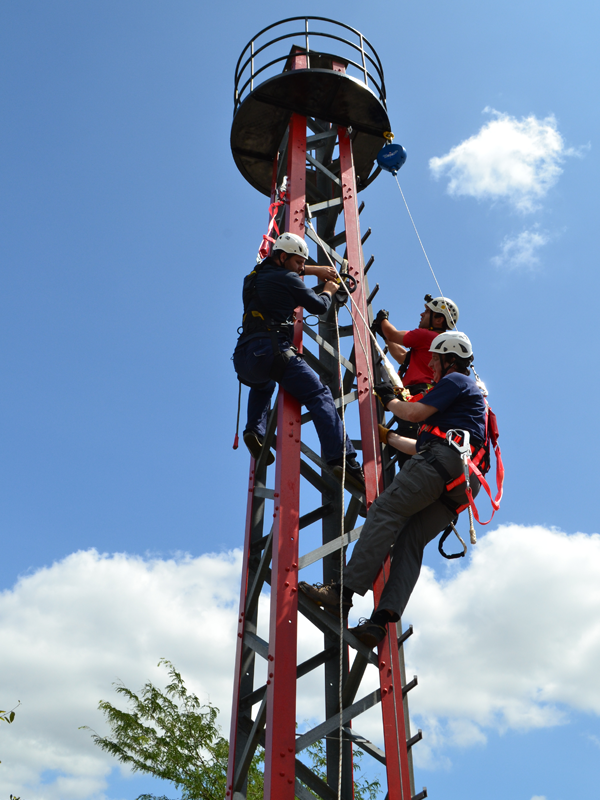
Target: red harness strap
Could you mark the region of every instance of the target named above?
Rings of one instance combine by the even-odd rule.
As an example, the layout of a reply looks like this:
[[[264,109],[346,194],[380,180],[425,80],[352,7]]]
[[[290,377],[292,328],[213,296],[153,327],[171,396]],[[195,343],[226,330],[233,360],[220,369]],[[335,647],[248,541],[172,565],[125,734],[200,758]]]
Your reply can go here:
[[[271,254],[271,246],[275,241],[275,237],[271,235],[274,230],[275,232],[275,236],[279,236],[280,231],[276,221],[277,209],[285,203],[285,191],[281,190],[279,194],[279,200],[271,204],[269,208],[270,221],[269,224],[267,234],[263,234],[263,239],[258,252],[259,259],[262,260]]]
[[[498,439],[499,433],[495,414],[486,403],[486,444],[477,451],[471,445],[471,457],[467,461],[470,475],[474,473],[488,495],[493,509],[490,519],[485,522],[481,521],[475,504],[471,489],[465,489],[468,502],[456,509],[457,515],[470,506],[476,519],[480,524],[485,525],[490,523],[499,507],[503,493],[504,469]],[[491,442],[496,458],[496,478],[497,494],[493,499],[490,488],[479,466],[487,452],[487,444]],[[446,440],[446,433],[436,426],[428,425],[422,425],[419,430]],[[446,490],[449,491],[466,481],[463,474],[454,480],[446,484]]]

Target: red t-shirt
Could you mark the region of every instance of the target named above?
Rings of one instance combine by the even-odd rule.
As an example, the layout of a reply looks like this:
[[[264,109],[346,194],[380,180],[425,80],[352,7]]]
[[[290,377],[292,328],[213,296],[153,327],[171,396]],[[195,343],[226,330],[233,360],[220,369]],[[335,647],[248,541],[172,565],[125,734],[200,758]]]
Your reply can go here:
[[[421,383],[431,383],[433,378],[432,372],[428,365],[431,359],[431,355],[429,349],[434,338],[439,335],[440,331],[431,331],[427,329],[420,328],[411,331],[407,331],[403,340],[403,345],[411,349],[410,362],[406,373],[403,379],[404,386],[408,386]]]

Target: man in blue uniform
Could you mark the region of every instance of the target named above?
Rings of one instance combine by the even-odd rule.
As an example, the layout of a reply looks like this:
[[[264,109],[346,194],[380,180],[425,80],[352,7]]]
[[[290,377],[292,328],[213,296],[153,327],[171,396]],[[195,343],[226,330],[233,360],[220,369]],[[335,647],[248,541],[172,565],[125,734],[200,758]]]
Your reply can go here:
[[[466,502],[464,481],[448,492],[445,485],[463,473],[461,455],[446,441],[445,432],[451,429],[468,431],[473,445],[478,448],[485,444],[485,401],[468,368],[473,358],[471,343],[465,333],[448,331],[437,336],[431,344],[431,365],[435,387],[418,402],[403,402],[396,398],[390,384],[374,388],[386,408],[402,419],[422,424],[416,441],[398,436],[393,446],[412,456],[385,491],[371,505],[359,539],[344,571],[343,608],[345,616],[351,605],[354,591],[363,596],[372,586],[382,564],[393,546],[391,570],[377,608],[370,618],[350,631],[371,648],[385,637],[388,622],[397,621],[403,612],[420,573],[424,547],[456,517],[456,509]],[[302,582],[299,588],[318,604],[335,613],[340,613],[340,583],[317,587]],[[479,490],[479,481],[472,475],[471,488],[475,497]]]
[[[291,233],[283,233],[274,243],[272,255],[266,258],[245,278],[243,292],[244,314],[241,334],[233,356],[234,366],[240,380],[250,387],[247,422],[243,439],[255,459],[260,455],[271,398],[277,384],[307,407],[312,416],[321,445],[323,458],[341,478],[344,452],[346,456],[346,481],[364,492],[364,477],[362,469],[356,460],[356,452],[348,436],[344,443],[343,428],[330,389],[324,385],[293,347],[294,309],[303,306],[310,314],[322,315],[328,310],[339,287],[336,270],[331,267],[304,267],[309,254],[307,245],[301,237]],[[326,281],[319,295],[304,284],[299,275],[312,274]],[[268,463],[272,463],[274,457],[269,453]]]

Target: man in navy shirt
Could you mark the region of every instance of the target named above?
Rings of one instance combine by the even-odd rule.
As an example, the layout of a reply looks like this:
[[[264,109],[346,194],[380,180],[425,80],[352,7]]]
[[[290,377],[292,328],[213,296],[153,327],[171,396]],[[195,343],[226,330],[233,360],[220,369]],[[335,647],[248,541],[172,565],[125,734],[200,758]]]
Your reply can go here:
[[[435,387],[418,402],[403,402],[396,398],[390,384],[374,388],[386,408],[402,419],[422,424],[417,441],[396,435],[393,446],[412,456],[385,491],[371,505],[359,539],[344,571],[343,604],[345,615],[351,606],[354,591],[363,596],[372,586],[383,562],[393,546],[391,570],[377,608],[368,620],[350,631],[371,648],[385,637],[388,623],[397,621],[402,614],[419,576],[425,545],[443,531],[456,516],[456,509],[466,502],[464,482],[447,492],[445,484],[464,473],[459,452],[447,443],[444,434],[451,429],[467,430],[475,447],[483,444],[485,436],[485,400],[469,370],[473,357],[471,344],[466,334],[456,331],[447,331],[436,337],[429,348]],[[316,587],[302,582],[299,588],[314,601],[333,612],[340,612],[340,583]],[[475,497],[479,490],[479,481],[472,475],[471,488]]]
[[[293,347],[295,308],[302,307],[312,314],[321,315],[327,312],[338,289],[337,272],[333,267],[304,266],[309,254],[307,245],[301,237],[291,233],[283,233],[275,242],[272,255],[263,260],[245,279],[243,291],[244,315],[241,334],[233,356],[234,366],[240,380],[250,387],[247,422],[243,437],[248,448],[256,459],[260,454],[265,433],[270,402],[277,383],[310,411],[321,445],[323,458],[337,476],[341,477],[344,451],[346,456],[346,481],[364,492],[364,477],[362,469],[356,460],[356,452],[348,436],[344,440],[342,423],[329,388],[323,384]],[[304,284],[299,276],[312,273],[326,282],[319,295]],[[270,452],[266,463],[274,462]]]

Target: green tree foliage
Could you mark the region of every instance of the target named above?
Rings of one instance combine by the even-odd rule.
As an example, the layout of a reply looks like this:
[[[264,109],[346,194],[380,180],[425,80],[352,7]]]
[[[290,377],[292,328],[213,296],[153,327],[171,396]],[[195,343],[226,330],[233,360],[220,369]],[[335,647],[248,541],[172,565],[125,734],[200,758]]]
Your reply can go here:
[[[380,782],[377,778],[370,782],[366,777],[361,775],[360,760],[364,754],[358,750],[354,750],[353,755],[354,785],[354,800],[377,800],[381,786]],[[326,763],[326,753],[321,739],[306,749],[311,763],[310,765],[313,772],[324,781],[327,781]]]
[[[181,800],[222,800],[225,796],[228,753],[228,743],[222,736],[216,721],[218,709],[208,703],[203,705],[197,696],[188,692],[180,674],[168,660],[162,658],[159,664],[167,668],[170,681],[163,692],[148,681],[138,695],[121,683],[115,684],[117,693],[125,697],[128,704],[128,711],[120,710],[107,701],[100,701],[99,708],[104,714],[111,728],[111,735],[102,737],[92,731],[93,742],[136,772],[142,772],[170,782],[182,793]],[[249,771],[247,800],[263,800],[263,767],[264,755],[262,751],[254,755]],[[379,781],[370,782],[358,775],[355,779],[355,800],[374,800],[378,795]],[[314,772],[325,780],[325,754],[323,744],[319,742],[307,750]],[[166,796],[140,795],[136,800],[169,800]],[[355,771],[359,765],[355,759]]]
[[[148,681],[138,695],[122,684],[115,684],[117,693],[125,697],[130,709],[124,712],[107,701],[100,701],[99,706],[111,728],[111,735],[103,738],[92,731],[93,741],[104,750],[132,768],[134,772],[146,773],[173,783],[182,794],[182,800],[221,800],[225,795],[228,743],[221,735],[216,721],[218,709],[210,704],[202,704],[197,696],[188,692],[180,674],[168,660],[163,659],[158,663],[168,669],[170,681],[163,692]],[[249,800],[262,800],[262,775],[259,756],[251,764],[248,796]],[[169,800],[165,797],[155,798],[150,795],[142,795],[137,800]]]

